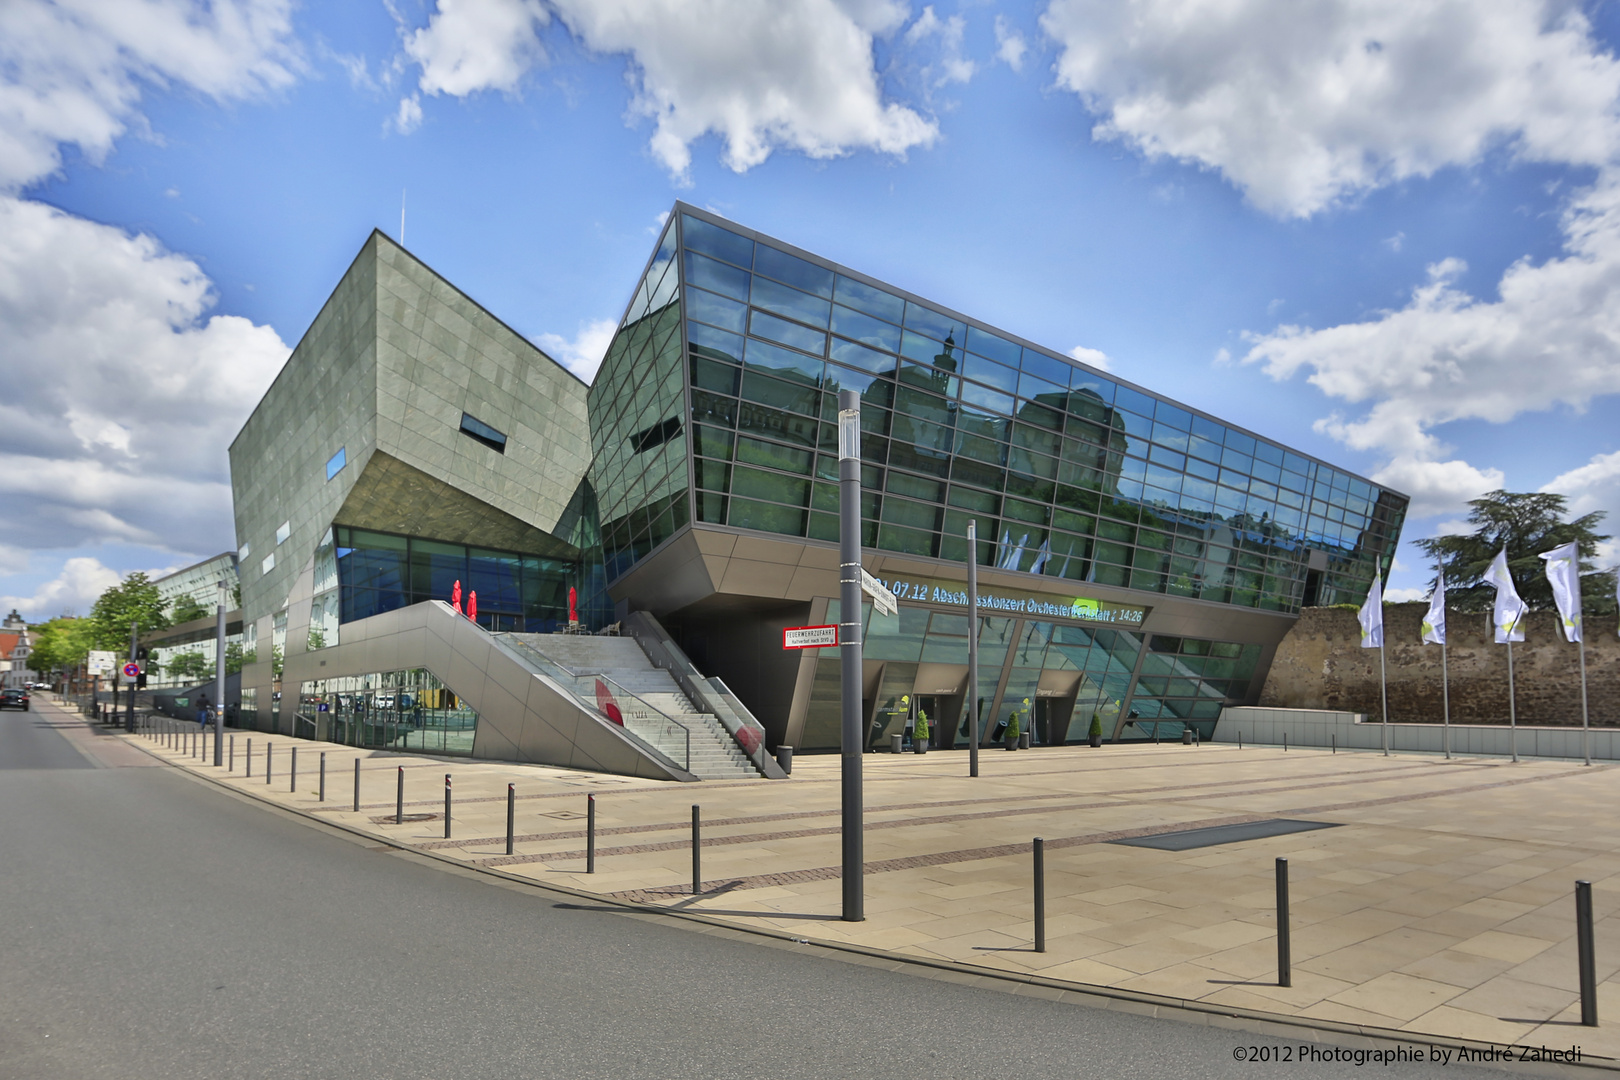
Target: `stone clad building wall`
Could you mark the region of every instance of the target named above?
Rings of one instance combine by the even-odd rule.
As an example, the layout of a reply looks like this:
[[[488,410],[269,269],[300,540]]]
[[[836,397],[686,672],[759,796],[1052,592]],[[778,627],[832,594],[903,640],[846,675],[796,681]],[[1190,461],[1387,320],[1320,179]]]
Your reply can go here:
[[[1373,722],[1380,716],[1379,650],[1361,648],[1356,612],[1341,609],[1307,608],[1279,647],[1261,695],[1260,706],[1362,712]],[[1579,725],[1581,721],[1578,647],[1563,640],[1554,611],[1528,615],[1525,642],[1513,645],[1517,722],[1530,725]],[[1507,647],[1493,643],[1489,613],[1464,613],[1448,612],[1448,657],[1451,718],[1454,723],[1508,723]],[[1421,602],[1385,607],[1387,673],[1391,721],[1442,721],[1441,646],[1420,644],[1420,624],[1428,606]],[[1589,619],[1586,629],[1586,658],[1590,717],[1592,724],[1620,725],[1620,641],[1613,616]]]

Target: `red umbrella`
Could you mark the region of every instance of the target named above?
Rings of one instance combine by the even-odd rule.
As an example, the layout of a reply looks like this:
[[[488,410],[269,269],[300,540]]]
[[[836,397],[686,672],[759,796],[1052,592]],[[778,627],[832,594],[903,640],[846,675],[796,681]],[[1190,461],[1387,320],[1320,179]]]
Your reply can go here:
[[[470,592],[467,608],[467,617],[476,622],[477,616],[477,610],[476,591]]]
[[[461,603],[462,589],[459,579],[454,582],[451,597],[452,606],[457,613],[462,613]]]

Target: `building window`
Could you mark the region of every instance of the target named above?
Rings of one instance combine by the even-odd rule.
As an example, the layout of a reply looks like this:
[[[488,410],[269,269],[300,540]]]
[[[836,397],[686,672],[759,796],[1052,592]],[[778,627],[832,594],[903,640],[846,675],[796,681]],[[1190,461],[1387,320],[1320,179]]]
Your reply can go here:
[[[251,547],[250,543],[244,543],[239,550],[239,562],[245,562],[248,558],[251,551]]]
[[[329,459],[326,465],[326,475],[328,482],[339,472],[343,469],[346,463],[346,448],[340,447],[338,451]]]
[[[505,434],[464,412],[460,426],[460,431],[498,453],[504,454],[507,438]]]
[[[276,530],[275,539],[277,546],[285,542],[290,536],[290,521],[285,522]]]
[[[269,574],[274,568],[275,564],[275,553],[271,552],[262,560],[261,567],[261,574]]]

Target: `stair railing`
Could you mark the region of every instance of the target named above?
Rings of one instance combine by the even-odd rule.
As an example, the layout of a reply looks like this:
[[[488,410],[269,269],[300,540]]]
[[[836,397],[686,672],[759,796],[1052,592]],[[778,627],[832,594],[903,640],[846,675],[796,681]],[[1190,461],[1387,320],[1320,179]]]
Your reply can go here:
[[[605,673],[578,671],[563,665],[527,643],[507,633],[495,633],[491,636],[533,665],[570,695],[584,709],[597,713],[618,726],[638,742],[687,772],[691,771],[691,731],[689,727],[620,684]]]

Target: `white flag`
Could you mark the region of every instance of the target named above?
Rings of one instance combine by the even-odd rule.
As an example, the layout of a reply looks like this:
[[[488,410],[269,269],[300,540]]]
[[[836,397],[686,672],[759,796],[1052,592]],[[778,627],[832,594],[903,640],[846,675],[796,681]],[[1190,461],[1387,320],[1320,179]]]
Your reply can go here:
[[[1422,642],[1446,645],[1445,596],[1445,587],[1443,570],[1437,570],[1437,583],[1431,596],[1429,609],[1422,622]]]
[[[1560,621],[1566,641],[1573,643],[1582,641],[1582,611],[1579,574],[1579,559],[1577,543],[1571,542],[1539,556],[1546,561],[1545,570],[1551,586],[1560,616]]]
[[[1380,580],[1376,572],[1366,599],[1358,614],[1358,619],[1361,629],[1361,648],[1381,648],[1384,643],[1384,631],[1382,613],[1382,596]]]
[[[1050,559],[1051,555],[1050,543],[1049,540],[1043,543],[1037,554],[1037,557],[1029,572],[1037,574],[1041,573],[1044,568]]]
[[[1504,548],[1493,561],[1486,574],[1486,582],[1496,589],[1493,619],[1496,644],[1525,641],[1522,627],[1525,606],[1517,593],[1507,566],[1506,553]]]

